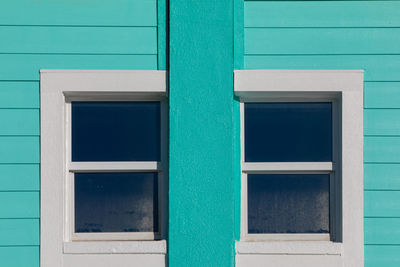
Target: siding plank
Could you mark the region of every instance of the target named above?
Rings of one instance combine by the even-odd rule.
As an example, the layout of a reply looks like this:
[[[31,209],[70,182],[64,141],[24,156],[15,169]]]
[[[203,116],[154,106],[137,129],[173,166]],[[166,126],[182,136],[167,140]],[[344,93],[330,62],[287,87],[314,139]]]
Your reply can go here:
[[[38,246],[30,246],[28,247],[0,247],[0,252],[1,266],[8,267],[39,267],[39,251],[40,251]]]
[[[0,62],[4,63],[0,65],[0,80],[34,80],[39,81],[39,70],[42,69],[123,69],[142,69],[153,70],[157,69],[157,55],[29,55],[25,54],[21,55],[11,54],[13,55],[0,54]]]
[[[367,190],[400,190],[400,164],[368,164],[368,163],[364,165],[364,175],[365,179],[364,188]]]
[[[39,125],[40,125],[39,113],[39,109],[0,109],[0,135],[39,135],[40,133]]]
[[[245,30],[245,54],[341,54],[396,54],[400,53],[400,28],[302,28],[298,29],[294,28],[250,28]]]
[[[366,82],[365,85],[365,108],[400,108],[400,82],[386,82],[382,83],[378,82]]]
[[[386,245],[391,244],[400,245],[400,218],[366,218],[364,227],[365,229],[365,244],[382,244]]]
[[[167,0],[157,0],[157,4],[158,26],[158,31],[157,29],[158,37],[158,70],[166,70],[167,64],[167,54],[166,56],[167,50],[167,16]]]
[[[21,26],[0,26],[0,36],[3,36],[3,40],[0,44],[0,53],[76,53],[87,54],[91,53],[102,54],[157,54],[157,27],[71,27]]]
[[[364,112],[364,135],[400,135],[400,109],[365,109]]]
[[[369,245],[365,245],[365,267],[380,267],[378,266],[387,267],[396,267],[400,266],[400,257],[397,255],[400,255],[400,246],[389,246]]]
[[[0,163],[39,163],[40,159],[40,154],[39,150],[40,146],[39,141],[39,137],[28,137],[0,136]]]
[[[400,217],[400,191],[366,191],[364,197],[365,195],[365,217]]]
[[[40,206],[39,197],[39,192],[0,192],[0,203],[3,203],[0,206],[0,218],[39,218],[40,214],[39,213],[39,204]]]
[[[0,174],[1,172],[0,181],[0,191],[12,191],[35,190],[40,190],[40,168],[39,164],[0,164]]]
[[[369,136],[364,138],[364,161],[367,162],[395,163],[400,163],[400,137],[377,137]]]
[[[257,56],[245,56],[245,68],[248,69],[365,69],[365,81],[400,81],[400,55],[333,55],[329,56],[317,55],[280,56],[266,56],[261,55]]]
[[[393,27],[400,26],[400,2],[396,1],[245,1],[245,27]]]
[[[28,245],[30,246],[35,245],[39,245],[39,236],[40,238],[39,229],[39,219],[0,219],[0,246],[15,246]]]
[[[72,1],[64,1],[42,0],[38,1],[26,0],[15,0],[11,1],[3,1],[0,11],[0,25],[86,25],[97,26],[101,25],[110,26],[157,26],[157,5],[156,0],[106,0],[98,1],[92,0],[80,1],[76,0]]]
[[[39,95],[39,82],[0,82],[0,108],[40,108]]]

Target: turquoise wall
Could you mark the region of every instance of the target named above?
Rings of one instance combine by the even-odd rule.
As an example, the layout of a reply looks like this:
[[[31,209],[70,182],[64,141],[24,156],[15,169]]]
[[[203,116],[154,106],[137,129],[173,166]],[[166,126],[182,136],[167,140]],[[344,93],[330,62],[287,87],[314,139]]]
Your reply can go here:
[[[39,136],[40,132],[39,113],[39,69],[165,69],[165,1],[161,0],[15,0],[1,2],[0,14],[0,156],[0,266],[9,267],[39,267],[39,229],[40,151]]]
[[[400,2],[395,1],[244,1],[244,38],[238,42],[242,41],[244,46],[244,68],[249,69],[365,69],[365,118],[364,123],[365,144],[364,148],[365,172],[365,267],[393,267],[400,266],[400,89]]]
[[[169,266],[191,266],[195,267],[218,266],[225,267],[234,266],[234,192],[235,170],[233,129],[234,125],[233,70],[233,0],[211,0],[207,1],[189,0],[170,0],[170,160],[169,205]]]
[[[169,256],[170,266],[234,266],[234,240],[239,238],[240,212],[240,135],[238,102],[233,98],[232,68],[263,69],[365,69],[365,254],[367,267],[392,267],[400,265],[400,94],[400,1],[314,1],[170,0],[170,143]],[[164,0],[16,0],[3,2],[0,11],[0,169],[0,239],[0,266],[15,267],[38,267],[39,263],[40,123],[39,69],[165,69],[167,64],[166,5]]]

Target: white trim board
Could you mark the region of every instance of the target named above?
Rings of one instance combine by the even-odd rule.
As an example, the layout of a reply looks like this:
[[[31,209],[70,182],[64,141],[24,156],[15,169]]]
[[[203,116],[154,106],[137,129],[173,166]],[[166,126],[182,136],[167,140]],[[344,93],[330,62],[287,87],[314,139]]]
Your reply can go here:
[[[308,98],[313,96],[318,97],[322,94],[334,94],[335,92],[352,91],[358,91],[360,87],[363,87],[364,70],[234,70],[234,90],[236,95],[243,96],[259,93],[266,94],[273,94],[281,92],[286,94],[289,93],[295,97],[299,97],[295,93],[300,93]]]
[[[161,162],[108,162],[104,164],[93,162],[69,162],[70,155],[69,148],[70,101],[76,100],[87,101],[150,101],[161,101],[161,129],[167,129],[167,117],[164,113],[168,111],[166,77],[166,71],[147,71],[69,70],[41,70],[40,82],[41,114],[41,223],[40,239],[41,241],[40,260],[41,267],[48,267],[61,266],[65,267],[102,266],[137,266],[164,267],[166,260],[166,241],[93,241],[87,242],[75,241],[71,232],[72,219],[70,213],[73,202],[69,201],[71,194],[71,176],[74,171],[116,171],[159,171],[159,199],[165,199],[168,169],[166,165],[168,152],[163,147],[167,147],[167,133],[161,132]],[[159,205],[160,213],[159,217],[165,220],[159,226],[161,233],[165,232],[166,213],[162,210],[168,205],[165,200]],[[155,233],[150,233],[149,237],[144,233],[146,239],[154,239]]]
[[[241,239],[236,244],[236,266],[287,266],[296,267],[300,266],[315,267],[325,266],[336,267],[364,267],[364,222],[363,211],[364,207],[363,190],[363,100],[364,74],[363,70],[234,70],[234,94],[240,98],[241,106],[241,164],[242,168],[241,183]],[[336,232],[341,234],[341,239],[337,242],[307,240],[308,236],[301,237],[294,234],[283,238],[271,238],[270,234],[260,238],[253,234],[247,234],[247,210],[246,201],[242,201],[247,195],[247,173],[308,172],[306,171],[321,172],[332,171],[339,172],[340,181],[334,185],[341,190],[339,199],[335,201],[336,207],[340,206],[341,214]],[[334,136],[334,152],[340,156],[331,163],[250,163],[244,161],[244,111],[243,106],[245,102],[313,102],[327,99],[338,103],[338,118],[333,121],[334,126],[341,136]],[[336,214],[340,214],[339,210],[332,210]]]
[[[236,252],[239,254],[257,254],[272,255],[283,254],[306,255],[342,255],[342,247],[341,243],[336,243],[325,241],[311,241],[304,244],[300,242],[296,241],[289,241],[285,242],[275,241],[270,242],[236,242]]]
[[[65,254],[166,254],[166,241],[164,240],[159,241],[115,241],[104,242],[99,241],[95,242],[92,241],[88,246],[88,242],[63,242],[63,250]]]
[[[110,92],[113,96],[117,93],[143,93],[153,95],[160,94],[165,96],[167,92],[166,81],[166,71],[142,70],[41,70],[40,72],[41,82],[41,87],[50,88],[58,88],[56,90],[61,90],[64,94],[68,95],[76,92],[78,95],[87,92],[95,92],[96,94]]]

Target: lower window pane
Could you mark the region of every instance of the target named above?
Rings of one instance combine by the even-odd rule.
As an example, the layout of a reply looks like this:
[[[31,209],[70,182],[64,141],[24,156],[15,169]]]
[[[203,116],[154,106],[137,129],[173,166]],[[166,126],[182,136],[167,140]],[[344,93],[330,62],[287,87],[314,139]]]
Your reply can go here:
[[[329,233],[329,174],[248,174],[248,233],[254,233]]]
[[[157,190],[157,173],[134,173],[75,173],[75,233],[92,232],[157,232],[158,211]]]

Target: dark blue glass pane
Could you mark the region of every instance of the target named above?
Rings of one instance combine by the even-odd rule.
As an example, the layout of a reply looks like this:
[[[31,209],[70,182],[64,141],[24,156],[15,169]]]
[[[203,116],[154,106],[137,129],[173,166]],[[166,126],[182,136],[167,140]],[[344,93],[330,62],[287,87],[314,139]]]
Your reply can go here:
[[[158,211],[157,190],[157,173],[75,173],[75,232],[79,233],[86,232],[157,232]]]
[[[332,103],[245,103],[245,161],[250,162],[315,162],[332,161]]]
[[[248,174],[248,233],[329,233],[329,174]]]
[[[72,102],[72,161],[160,161],[160,102]]]

